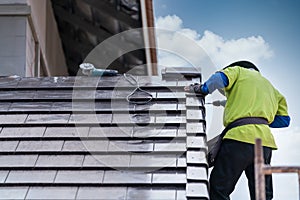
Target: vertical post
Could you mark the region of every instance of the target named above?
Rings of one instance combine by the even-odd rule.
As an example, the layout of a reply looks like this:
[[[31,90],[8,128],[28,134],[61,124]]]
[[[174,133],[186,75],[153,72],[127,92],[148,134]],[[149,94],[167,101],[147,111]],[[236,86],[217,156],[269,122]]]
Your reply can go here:
[[[262,144],[261,139],[256,139],[255,144],[255,186],[256,200],[265,200],[266,196],[265,189],[265,175],[263,169],[264,165],[264,161],[262,149]]]
[[[299,200],[300,200],[300,170],[298,170],[298,181],[299,191],[298,189],[299,195]]]

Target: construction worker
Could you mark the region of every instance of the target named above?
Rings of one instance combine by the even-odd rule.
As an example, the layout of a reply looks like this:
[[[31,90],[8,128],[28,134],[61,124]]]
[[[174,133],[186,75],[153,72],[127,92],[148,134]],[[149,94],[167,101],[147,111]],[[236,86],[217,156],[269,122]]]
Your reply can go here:
[[[193,92],[204,95],[210,94],[217,89],[224,89],[227,100],[224,111],[223,122],[225,127],[234,122],[240,120],[246,122],[246,125],[238,126],[229,130],[223,138],[220,149],[210,176],[210,200],[229,200],[237,182],[244,170],[248,180],[248,184],[251,200],[255,200],[254,155],[254,144],[256,138],[261,138],[262,141],[265,164],[270,164],[272,155],[272,150],[277,149],[270,127],[275,128],[288,127],[291,119],[288,115],[287,104],[285,99],[281,93],[273,87],[269,81],[261,75],[258,69],[253,63],[246,61],[238,61],[213,74],[203,85],[199,84],[194,84],[183,88],[187,92]],[[269,200],[273,198],[272,178],[270,175],[266,177],[266,199]],[[257,119],[261,121],[265,121],[265,123],[256,123]]]

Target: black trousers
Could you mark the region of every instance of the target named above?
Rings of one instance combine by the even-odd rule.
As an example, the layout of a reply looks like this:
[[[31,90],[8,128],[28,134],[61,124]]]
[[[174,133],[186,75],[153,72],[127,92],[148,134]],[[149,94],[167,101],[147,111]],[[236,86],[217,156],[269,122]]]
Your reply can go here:
[[[233,140],[224,139],[222,143],[220,150],[213,169],[210,176],[210,200],[230,200],[229,196],[233,191],[237,182],[241,175],[244,170],[248,180],[248,184],[251,200],[255,200],[255,186],[254,163],[254,145]],[[269,175],[265,177],[266,183],[266,200],[271,200],[273,196],[272,177],[273,176]],[[263,147],[263,152],[264,156],[265,164],[270,164],[272,155],[272,149],[267,147]]]

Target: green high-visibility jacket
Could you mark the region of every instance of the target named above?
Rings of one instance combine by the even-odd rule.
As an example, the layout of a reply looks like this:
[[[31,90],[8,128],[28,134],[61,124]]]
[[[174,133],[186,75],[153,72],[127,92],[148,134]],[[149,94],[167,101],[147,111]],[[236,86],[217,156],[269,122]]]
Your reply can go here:
[[[269,124],[273,122],[275,115],[288,116],[288,110],[286,100],[282,94],[278,90],[274,88],[272,84],[257,71],[235,66],[237,67],[230,67],[221,71],[228,77],[229,83],[224,89],[227,99],[227,101],[224,112],[223,122],[225,127],[229,124],[237,119],[245,117],[262,117],[268,120]],[[230,139],[248,143],[254,144],[256,138],[262,138],[262,145],[276,149],[277,147],[274,138],[268,125],[256,125],[252,124],[250,125],[246,125],[234,128],[228,131],[224,138],[225,139]]]

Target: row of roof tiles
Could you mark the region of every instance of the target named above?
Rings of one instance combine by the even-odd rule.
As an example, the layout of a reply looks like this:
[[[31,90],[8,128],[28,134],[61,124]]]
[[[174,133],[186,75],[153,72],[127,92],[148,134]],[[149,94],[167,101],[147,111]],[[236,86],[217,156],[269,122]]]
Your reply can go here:
[[[139,77],[143,87],[153,95],[153,99],[145,105],[128,103],[125,99],[135,88],[122,77],[113,77],[112,79],[84,78],[52,77],[54,78],[14,78],[4,78],[0,79],[0,145],[0,198],[13,199],[143,199],[208,199],[205,123],[205,112],[203,99],[192,95],[185,97],[181,86],[190,82],[171,81],[164,81],[157,77],[144,79]],[[143,101],[148,96],[144,94],[140,94],[134,97]],[[122,90],[112,93],[116,85],[121,85]],[[93,99],[93,106],[88,105]]]

